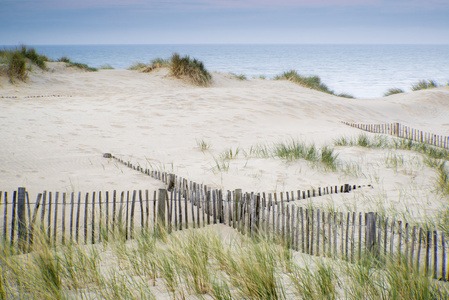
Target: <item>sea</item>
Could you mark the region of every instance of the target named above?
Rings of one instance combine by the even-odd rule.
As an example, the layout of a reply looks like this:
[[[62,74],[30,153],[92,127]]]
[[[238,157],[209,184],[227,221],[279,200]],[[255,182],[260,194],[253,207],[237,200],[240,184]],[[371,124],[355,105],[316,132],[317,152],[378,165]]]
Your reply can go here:
[[[449,81],[449,45],[353,45],[343,44],[339,45],[323,44],[169,44],[150,44],[143,45],[28,45],[54,60],[66,56],[72,61],[86,64],[92,67],[100,68],[107,64],[116,69],[127,69],[136,62],[149,63],[156,58],[169,58],[174,53],[190,56],[203,62],[207,70],[242,75],[249,79],[262,77],[270,79],[286,71],[295,70],[303,76],[318,75],[323,83],[336,93],[346,93],[358,98],[382,97],[389,88],[400,88],[409,92],[411,85],[421,80],[433,80],[442,85],[447,85]]]

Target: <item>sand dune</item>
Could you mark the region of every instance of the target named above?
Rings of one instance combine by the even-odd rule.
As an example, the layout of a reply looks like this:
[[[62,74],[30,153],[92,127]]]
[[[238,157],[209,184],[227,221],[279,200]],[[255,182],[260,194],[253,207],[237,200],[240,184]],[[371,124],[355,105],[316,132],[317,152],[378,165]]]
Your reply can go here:
[[[41,191],[76,191],[150,189],[161,187],[161,183],[103,158],[102,153],[107,152],[157,170],[165,170],[195,181],[219,188],[261,192],[288,191],[306,188],[347,183],[356,184],[372,184],[374,188],[361,190],[350,195],[328,196],[313,200],[318,205],[335,205],[345,209],[356,209],[360,211],[375,209],[378,203],[401,210],[414,207],[434,212],[442,207],[445,198],[433,191],[433,171],[419,161],[419,155],[405,151],[397,152],[405,157],[405,163],[397,169],[384,165],[390,150],[373,150],[356,147],[336,147],[341,162],[358,164],[361,172],[327,172],[304,161],[287,162],[277,158],[255,158],[247,155],[252,146],[261,145],[270,146],[277,142],[295,139],[319,145],[331,145],[334,139],[342,136],[351,137],[360,135],[359,130],[343,125],[341,121],[361,123],[381,123],[398,122],[411,127],[443,135],[449,135],[449,89],[445,87],[375,99],[346,99],[304,88],[290,82],[256,79],[241,81],[229,74],[213,73],[214,84],[207,88],[200,88],[168,76],[168,70],[161,69],[148,73],[125,70],[102,70],[90,73],[66,67],[59,63],[50,63],[50,72],[36,71],[30,74],[28,82],[11,86],[4,77],[0,82],[0,96],[16,96],[0,100],[1,149],[0,154],[0,190],[13,190],[20,186],[26,186],[32,196]],[[217,171],[215,160],[224,150],[240,148],[238,157],[230,161],[229,171]],[[211,145],[210,149],[201,152],[196,143],[200,139]]]

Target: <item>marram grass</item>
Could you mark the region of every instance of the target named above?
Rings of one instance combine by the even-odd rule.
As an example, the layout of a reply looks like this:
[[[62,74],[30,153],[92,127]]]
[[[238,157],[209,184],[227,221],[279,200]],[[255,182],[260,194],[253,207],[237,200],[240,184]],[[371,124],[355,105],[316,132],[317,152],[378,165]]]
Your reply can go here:
[[[405,91],[399,88],[391,88],[387,90],[384,94],[384,96],[388,96],[401,93],[405,93],[403,92]]]
[[[207,86],[211,83],[212,79],[211,75],[205,68],[203,62],[196,59],[192,59],[188,56],[181,57],[178,53],[174,53],[170,59],[170,74],[175,77],[180,78],[184,78],[199,86]]]
[[[435,81],[431,80],[422,80],[412,85],[411,88],[412,91],[418,91],[418,90],[434,88],[438,87],[438,85]]]
[[[336,94],[325,85],[318,76],[305,76],[298,74],[298,72],[294,70],[290,70],[274,77],[275,80],[287,80],[308,88],[334,95],[341,97],[350,98],[354,98],[353,96],[346,93]]]
[[[137,233],[135,240],[127,241],[122,238],[113,239],[108,243],[93,245],[82,245],[70,244],[53,248],[45,243],[45,232],[37,232],[33,252],[21,255],[17,254],[2,240],[0,247],[1,278],[0,293],[1,299],[155,299],[162,297],[177,299],[193,298],[220,299],[445,299],[449,296],[447,283],[435,281],[408,267],[404,262],[400,265],[387,259],[377,260],[364,259],[361,263],[351,264],[347,262],[315,257],[297,253],[283,246],[278,239],[268,239],[264,236],[249,237],[237,233],[227,241],[213,227],[207,228],[179,231],[159,239],[150,232]]]
[[[11,49],[0,50],[0,63],[5,63],[7,76],[10,78],[10,82],[14,83],[16,79],[24,81],[27,79],[27,70],[31,69],[33,65],[38,67],[43,70],[47,70],[46,63],[49,59],[45,56],[37,53],[35,49],[22,45],[22,46]]]

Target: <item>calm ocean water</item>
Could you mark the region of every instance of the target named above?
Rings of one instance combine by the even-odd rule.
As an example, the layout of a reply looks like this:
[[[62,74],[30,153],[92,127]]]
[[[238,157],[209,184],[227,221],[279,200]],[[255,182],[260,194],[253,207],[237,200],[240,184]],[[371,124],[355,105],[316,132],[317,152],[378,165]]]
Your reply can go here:
[[[65,55],[73,61],[85,63],[93,67],[99,67],[105,64],[109,64],[117,69],[125,69],[137,62],[149,63],[153,59],[158,57],[169,58],[173,52],[177,52],[182,55],[188,55],[203,61],[207,69],[211,71],[228,72],[245,75],[249,78],[256,77],[263,75],[268,79],[285,71],[293,69],[304,75],[318,75],[326,85],[337,93],[346,92],[358,98],[380,97],[388,89],[394,87],[410,90],[410,85],[422,79],[431,79],[436,81],[440,84],[446,84],[449,80],[449,45],[74,45],[58,45],[44,46],[40,45],[34,47],[40,52],[55,60]]]

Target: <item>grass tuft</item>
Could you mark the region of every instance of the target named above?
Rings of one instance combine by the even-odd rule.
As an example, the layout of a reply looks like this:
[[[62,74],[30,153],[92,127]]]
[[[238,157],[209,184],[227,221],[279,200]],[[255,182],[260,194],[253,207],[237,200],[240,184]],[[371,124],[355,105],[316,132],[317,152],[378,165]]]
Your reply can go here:
[[[21,47],[17,47],[12,49],[8,49],[0,50],[0,63],[6,64],[6,71],[7,75],[10,79],[10,83],[14,83],[15,79],[25,81],[27,77],[27,70],[31,70],[32,66],[35,65],[42,69],[42,70],[46,70],[46,62],[50,60],[45,56],[37,53],[35,49],[22,45]]]
[[[87,71],[89,72],[93,72],[98,71],[98,69],[90,67],[86,64],[74,62],[69,61],[67,64],[68,67],[72,67],[77,68],[81,70]]]
[[[312,89],[333,95],[341,97],[350,98],[354,98],[353,96],[345,93],[336,94],[320,81],[322,80],[317,76],[303,76],[299,74],[294,70],[290,70],[274,77],[275,80],[287,80],[308,88]]]
[[[101,68],[98,69],[107,70],[112,70],[115,68],[113,67],[109,64],[105,64],[99,67]]]
[[[212,77],[210,73],[205,69],[204,64],[196,59],[192,59],[188,56],[181,57],[178,53],[174,53],[170,60],[170,71],[172,76],[179,78],[185,78],[197,85],[202,86],[207,86],[212,82]]]
[[[128,70],[140,70],[144,68],[148,67],[148,65],[141,62],[135,62],[134,64],[129,67],[128,66]]]
[[[404,90],[403,90],[399,88],[391,88],[387,90],[384,94],[384,96],[389,96],[395,94],[404,93]]]
[[[235,76],[236,79],[243,81],[247,80],[247,77],[243,74],[238,75],[233,73],[230,73]]]
[[[208,142],[203,139],[199,140],[199,139],[196,140],[197,146],[201,151],[209,150],[211,147],[211,143]]]
[[[438,85],[435,81],[431,80],[422,80],[416,83],[411,86],[412,91],[418,91],[418,90],[434,88],[438,87]]]

